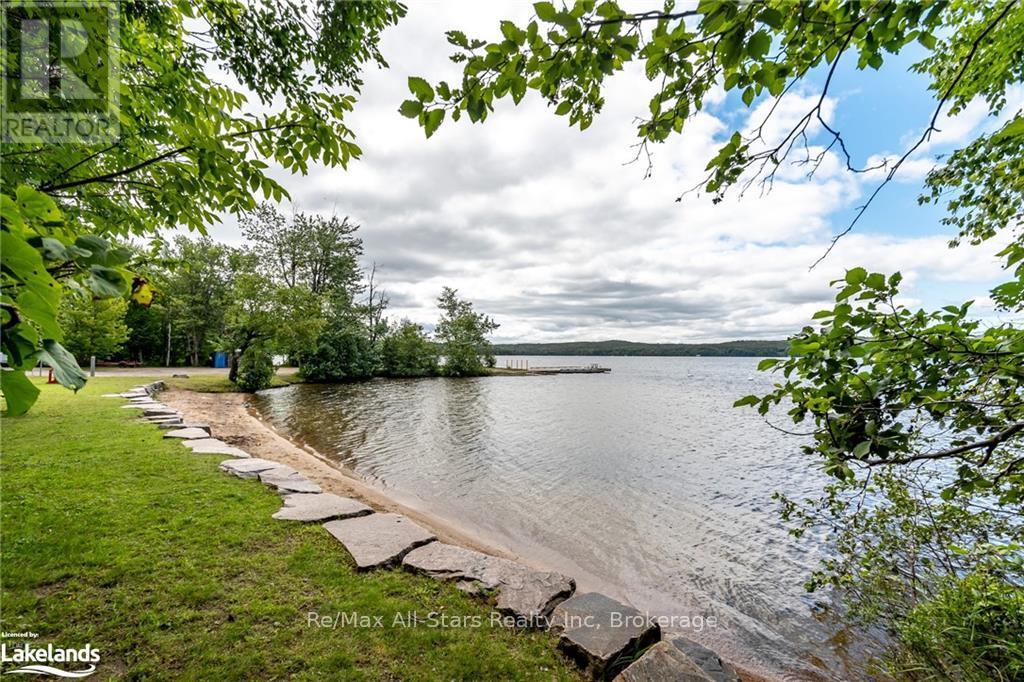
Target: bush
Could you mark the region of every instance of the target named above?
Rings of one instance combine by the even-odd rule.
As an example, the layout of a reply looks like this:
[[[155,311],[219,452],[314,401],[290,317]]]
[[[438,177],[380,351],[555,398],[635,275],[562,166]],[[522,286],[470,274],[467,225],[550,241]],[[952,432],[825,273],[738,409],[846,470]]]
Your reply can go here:
[[[398,327],[391,330],[381,343],[381,372],[384,376],[395,377],[423,377],[438,374],[438,351],[424,334],[420,326],[408,321],[403,321]]]
[[[268,387],[273,379],[274,369],[271,355],[263,349],[258,347],[250,347],[243,354],[239,360],[238,372],[236,379],[236,385],[245,392],[255,392]]]
[[[373,374],[375,367],[375,360],[371,343],[365,333],[355,325],[332,325],[319,334],[313,348],[299,354],[300,374],[305,380],[315,382],[330,382],[370,378]]]
[[[897,677],[915,679],[948,679],[974,682],[1024,679],[1024,588],[1002,572],[985,566],[960,578],[949,579],[931,600],[922,602],[910,610],[898,627],[900,647],[890,662],[889,669]]]

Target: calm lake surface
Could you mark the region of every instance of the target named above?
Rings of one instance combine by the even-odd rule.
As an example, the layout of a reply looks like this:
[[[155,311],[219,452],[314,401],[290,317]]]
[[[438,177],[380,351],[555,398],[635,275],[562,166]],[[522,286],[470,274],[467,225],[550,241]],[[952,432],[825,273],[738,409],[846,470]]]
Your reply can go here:
[[[601,364],[612,368],[611,374],[375,381],[344,385],[297,385],[258,394],[255,407],[279,432],[304,443],[415,508],[432,512],[540,567],[560,570],[576,578],[582,589],[599,589],[653,614],[675,616],[687,634],[744,667],[777,678],[860,678],[863,654],[829,614],[825,595],[806,595],[802,586],[824,549],[822,538],[791,539],[779,519],[772,493],[813,494],[824,479],[799,452],[799,441],[767,426],[754,410],[731,408],[737,397],[768,390],[771,377],[756,372],[756,358],[532,358],[530,366]]]

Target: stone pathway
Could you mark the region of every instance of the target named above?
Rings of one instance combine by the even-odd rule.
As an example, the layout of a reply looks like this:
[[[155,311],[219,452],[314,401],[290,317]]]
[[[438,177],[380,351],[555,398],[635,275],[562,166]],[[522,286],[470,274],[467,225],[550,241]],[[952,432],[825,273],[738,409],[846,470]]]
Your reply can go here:
[[[289,466],[279,466],[259,473],[259,481],[276,488],[280,493],[322,493],[320,486],[310,481]]]
[[[342,543],[352,556],[358,570],[367,570],[389,566],[397,565],[407,553],[415,548],[437,540],[434,535],[401,515],[389,513],[382,513],[358,518],[327,522],[324,526],[331,534]]]
[[[497,610],[513,618],[518,627],[543,627],[556,604],[572,595],[575,589],[575,580],[557,573],[535,571],[519,563],[451,545],[435,542],[411,551],[403,560],[403,567],[444,580],[454,580],[461,589],[474,594],[489,590],[497,591]]]
[[[201,428],[191,427],[171,430],[164,434],[163,438],[197,439],[204,439],[209,438],[211,434],[208,429],[205,430]]]
[[[274,519],[307,522],[320,522],[357,517],[372,514],[373,509],[357,501],[329,493],[313,494],[297,493],[288,495],[283,498],[284,506],[273,515]]]
[[[628,665],[646,648],[656,643],[660,638],[660,627],[656,624],[648,624],[639,611],[602,594],[593,592],[576,595],[557,605],[552,614],[550,629],[559,635],[559,648],[595,679],[609,679]]]
[[[228,455],[239,458],[249,458],[250,456],[247,452],[215,438],[201,438],[183,440],[183,444],[197,454],[217,454]],[[274,462],[274,467],[281,466]]]
[[[617,682],[739,682],[739,678],[735,671],[712,651],[682,637],[674,637],[657,643],[649,649],[638,659],[630,665],[616,678]]]
[[[251,457],[247,452],[213,437],[209,425],[186,421],[179,412],[159,402],[154,396],[166,387],[161,380],[120,393],[104,395],[130,400],[123,408],[142,410],[141,420],[165,430],[164,438],[177,439],[195,454],[218,454],[233,457],[220,463],[219,469],[243,479],[259,480],[282,494],[282,508],[271,516],[276,520],[306,523],[323,523],[323,527],[346,548],[360,572],[398,566],[419,574],[454,583],[468,594],[492,598],[505,626],[520,628],[547,628],[558,637],[558,648],[593,679],[623,682],[739,682],[735,671],[713,652],[678,635],[662,640],[659,625],[648,622],[638,610],[598,593],[575,594],[575,580],[562,574],[535,570],[520,563],[437,541],[436,536],[400,514],[379,513],[358,501],[326,492],[292,468],[270,460]]]

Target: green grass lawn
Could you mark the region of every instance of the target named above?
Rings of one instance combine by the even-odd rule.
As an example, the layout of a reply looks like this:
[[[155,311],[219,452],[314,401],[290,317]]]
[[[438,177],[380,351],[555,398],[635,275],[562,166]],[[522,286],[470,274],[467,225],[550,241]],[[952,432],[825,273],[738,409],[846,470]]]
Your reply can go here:
[[[259,483],[238,479],[217,471],[222,455],[196,455],[121,408],[122,401],[98,396],[146,382],[139,377],[95,378],[77,395],[56,386],[44,386],[40,400],[27,416],[2,420],[0,551],[2,555],[2,630],[33,630],[55,646],[80,647],[90,642],[101,654],[97,678],[256,679],[571,679],[576,673],[555,652],[555,641],[549,634],[515,632],[486,625],[490,609],[446,584],[397,570],[357,574],[345,550],[319,526],[278,522],[269,518],[280,506],[278,495]],[[480,628],[389,627],[395,612],[444,613],[450,617],[480,616],[486,624]],[[384,616],[385,628],[339,627],[333,630],[308,626],[307,613],[348,612]]]
[[[237,385],[229,380],[226,375],[206,375],[198,374],[187,378],[177,377],[167,377],[163,378],[169,387],[207,393],[220,393],[239,392]],[[294,373],[285,374],[277,373],[272,377],[270,388],[282,387],[295,383],[300,383],[301,379]],[[187,369],[183,369],[182,373],[187,373]]]

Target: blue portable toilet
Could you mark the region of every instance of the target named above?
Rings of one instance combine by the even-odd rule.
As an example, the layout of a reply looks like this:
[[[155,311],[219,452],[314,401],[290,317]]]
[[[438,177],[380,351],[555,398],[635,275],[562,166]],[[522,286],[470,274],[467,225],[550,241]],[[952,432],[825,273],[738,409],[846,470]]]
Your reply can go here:
[[[214,362],[213,366],[216,368],[228,368],[228,356],[227,352],[223,351],[216,351],[213,358]]]

